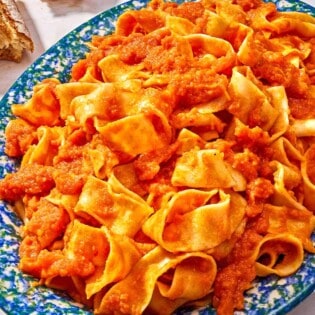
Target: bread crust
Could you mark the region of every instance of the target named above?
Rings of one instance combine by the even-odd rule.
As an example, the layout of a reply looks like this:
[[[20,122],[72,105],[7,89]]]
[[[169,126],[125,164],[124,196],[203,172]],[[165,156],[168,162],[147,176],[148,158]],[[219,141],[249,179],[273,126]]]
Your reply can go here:
[[[14,0],[0,0],[0,59],[4,59],[17,62],[20,62],[22,58],[24,49],[31,51],[35,50],[34,49],[34,44],[31,38],[30,33],[25,24],[16,4]]]

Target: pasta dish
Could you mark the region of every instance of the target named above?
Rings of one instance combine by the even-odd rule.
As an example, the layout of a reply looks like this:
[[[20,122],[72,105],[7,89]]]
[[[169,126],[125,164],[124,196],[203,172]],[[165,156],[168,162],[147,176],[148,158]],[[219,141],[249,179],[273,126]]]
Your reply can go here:
[[[305,253],[314,254],[315,249],[311,238],[315,225],[315,18],[305,13],[279,12],[274,4],[256,0],[203,0],[178,4],[161,0],[151,0],[143,10],[127,10],[118,18],[113,34],[93,36],[88,44],[89,52],[73,66],[67,83],[52,77],[37,83],[31,97],[23,104],[14,104],[11,111],[15,117],[6,125],[6,154],[21,161],[18,171],[6,175],[0,182],[0,198],[11,204],[22,220],[19,269],[39,280],[37,284],[66,291],[75,300],[91,308],[95,314],[170,314],[180,307],[190,305],[194,307],[212,305],[219,315],[227,315],[244,308],[244,295],[256,279],[270,275],[285,277],[295,273],[303,263]]]

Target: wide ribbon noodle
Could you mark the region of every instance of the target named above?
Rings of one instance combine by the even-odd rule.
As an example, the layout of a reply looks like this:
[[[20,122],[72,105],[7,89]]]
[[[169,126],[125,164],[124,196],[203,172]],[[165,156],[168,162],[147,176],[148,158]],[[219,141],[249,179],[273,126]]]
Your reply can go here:
[[[254,278],[272,275],[286,277],[298,271],[306,255],[315,253],[311,237],[315,226],[315,106],[315,17],[301,13],[278,12],[275,5],[257,0],[204,0],[180,4],[153,0],[142,10],[128,10],[119,17],[112,34],[92,37],[88,45],[90,51],[72,67],[70,80],[63,83],[54,78],[47,78],[34,87],[32,96],[23,104],[14,104],[11,111],[15,116],[5,129],[7,155],[21,160],[20,168],[0,181],[0,197],[13,205],[24,224],[21,230],[20,269],[40,279],[37,283],[67,291],[76,301],[85,304],[97,314],[170,314],[179,307],[213,305],[219,315],[226,315],[244,307],[244,294],[252,285]]]

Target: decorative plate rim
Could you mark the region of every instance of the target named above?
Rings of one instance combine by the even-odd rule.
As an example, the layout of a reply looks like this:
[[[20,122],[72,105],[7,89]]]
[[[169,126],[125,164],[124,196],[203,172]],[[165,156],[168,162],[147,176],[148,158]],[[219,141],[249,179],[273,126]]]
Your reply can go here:
[[[4,128],[12,116],[10,109],[11,104],[24,102],[31,95],[33,86],[42,79],[53,76],[64,82],[68,79],[71,65],[83,56],[88,50],[85,44],[93,34],[106,34],[112,31],[117,17],[127,9],[140,9],[150,0],[130,0],[100,13],[83,23],[67,34],[45,52],[25,70],[0,100],[0,177],[14,170],[18,165],[17,161],[8,158],[4,153]],[[91,315],[91,311],[75,303],[63,293],[42,287],[33,288],[29,285],[35,279],[17,270],[19,238],[18,232],[21,222],[7,203],[0,201],[0,310],[0,314],[7,312],[11,315],[42,314],[74,314]],[[239,311],[234,314],[243,314],[256,315],[265,314],[266,309],[270,315],[278,315],[287,313],[304,300],[315,290],[315,255],[306,254],[303,264],[298,272],[292,276],[280,279],[273,276],[254,281],[254,287],[246,293],[245,304],[245,311]],[[293,10],[306,12],[315,16],[315,8],[303,2],[297,2],[293,0],[266,0],[277,4],[278,9],[288,11]],[[212,308],[202,308],[193,314],[207,315],[216,314]],[[188,308],[176,312],[176,314],[192,314]],[[305,281],[305,277],[310,277],[313,281]],[[285,294],[286,298],[282,298],[281,294]],[[178,3],[186,1],[177,0]],[[294,291],[294,295],[288,293]]]

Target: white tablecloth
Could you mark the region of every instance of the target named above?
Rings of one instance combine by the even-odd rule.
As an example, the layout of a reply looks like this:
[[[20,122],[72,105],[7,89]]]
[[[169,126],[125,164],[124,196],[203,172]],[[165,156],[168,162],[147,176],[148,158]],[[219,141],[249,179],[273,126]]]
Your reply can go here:
[[[15,81],[32,62],[46,50],[66,34],[76,27],[97,14],[117,4],[125,2],[126,0],[58,0],[17,0],[17,3],[25,22],[31,33],[35,45],[35,49],[33,53],[25,52],[22,62],[18,64],[6,61],[0,61],[0,99]],[[310,315],[315,314],[315,293],[289,313],[291,315]],[[315,0],[303,0],[309,4],[315,6]]]

